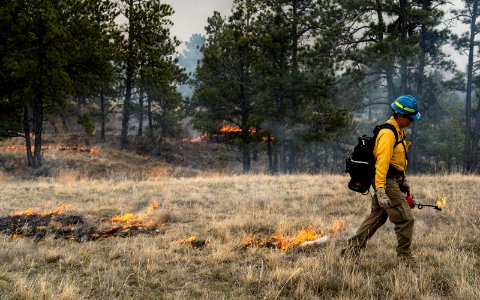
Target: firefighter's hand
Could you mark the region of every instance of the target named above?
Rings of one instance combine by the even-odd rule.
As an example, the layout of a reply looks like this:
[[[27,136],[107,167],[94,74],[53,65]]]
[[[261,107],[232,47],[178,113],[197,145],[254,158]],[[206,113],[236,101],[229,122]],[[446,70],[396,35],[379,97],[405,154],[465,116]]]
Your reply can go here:
[[[414,208],[416,204],[414,198],[412,197],[414,196],[409,193],[408,192],[406,198],[405,196],[405,201],[406,201],[410,208]]]
[[[410,194],[410,187],[407,181],[406,180],[402,180],[404,181],[400,184],[399,185],[400,190],[404,193]]]
[[[378,188],[376,192],[377,199],[379,204],[382,208],[388,208],[391,206],[391,202],[386,193],[384,188]]]

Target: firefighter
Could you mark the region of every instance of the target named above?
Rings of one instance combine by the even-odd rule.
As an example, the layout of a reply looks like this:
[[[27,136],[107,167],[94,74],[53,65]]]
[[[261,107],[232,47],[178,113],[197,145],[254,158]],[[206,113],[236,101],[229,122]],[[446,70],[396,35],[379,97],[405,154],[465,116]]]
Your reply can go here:
[[[410,209],[414,207],[413,197],[410,203],[405,202],[405,193],[410,194],[410,187],[405,178],[408,158],[407,151],[411,143],[405,140],[406,134],[404,129],[421,118],[416,99],[409,95],[403,95],[396,99],[391,105],[393,113],[391,117],[387,122],[393,125],[396,129],[400,143],[395,146],[396,141],[393,131],[387,128],[380,130],[374,146],[375,168],[375,175],[372,181],[375,192],[372,198],[371,214],[363,222],[355,235],[348,240],[346,248],[341,251],[342,256],[348,255],[356,256],[365,248],[368,240],[388,219],[393,223],[398,244],[396,248],[398,259],[408,261],[412,258],[411,247],[414,225],[413,215]]]

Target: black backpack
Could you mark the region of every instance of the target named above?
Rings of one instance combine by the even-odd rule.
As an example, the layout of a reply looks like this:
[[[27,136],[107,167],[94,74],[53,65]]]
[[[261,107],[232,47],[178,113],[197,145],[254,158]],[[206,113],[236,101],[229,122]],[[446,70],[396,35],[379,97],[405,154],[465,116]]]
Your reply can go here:
[[[375,159],[373,153],[376,139],[380,130],[386,128],[392,130],[395,136],[395,143],[394,147],[403,142],[404,138],[402,141],[398,141],[398,135],[394,126],[388,123],[376,126],[373,131],[374,134],[372,138],[365,135],[358,138],[358,143],[351,155],[346,160],[346,168],[345,172],[350,174],[351,179],[348,184],[349,189],[366,195],[368,192],[375,174]]]

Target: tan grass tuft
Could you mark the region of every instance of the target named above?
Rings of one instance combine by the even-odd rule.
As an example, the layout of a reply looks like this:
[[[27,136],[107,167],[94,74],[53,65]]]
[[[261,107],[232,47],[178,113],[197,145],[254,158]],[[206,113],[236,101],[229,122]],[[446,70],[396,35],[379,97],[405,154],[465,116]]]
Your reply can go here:
[[[329,174],[276,176],[254,175],[225,176],[213,173],[190,177],[163,177],[160,166],[158,172],[150,178],[145,168],[139,178],[126,173],[120,178],[77,179],[77,172],[60,174],[57,179],[3,181],[0,196],[0,218],[11,212],[29,208],[46,209],[69,203],[66,214],[80,215],[93,224],[107,220],[113,216],[129,213],[144,213],[152,200],[160,206],[151,216],[163,225],[149,235],[81,243],[49,237],[40,241],[24,238],[11,239],[0,234],[0,288],[6,299],[132,299],[164,298],[169,299],[461,299],[480,299],[479,248],[479,203],[475,193],[480,189],[480,177],[459,175],[417,176],[409,178],[412,191],[418,202],[433,204],[444,196],[448,201],[442,212],[426,208],[422,210],[414,209],[415,231],[413,247],[418,263],[412,267],[398,264],[395,253],[396,239],[393,225],[388,221],[369,242],[366,251],[356,259],[341,259],[339,252],[370,211],[370,197],[347,191],[348,177]],[[301,228],[311,225],[316,229],[328,232],[336,220],[345,220],[337,224],[341,232],[332,235],[331,242],[320,247],[282,251],[274,248],[243,248],[244,238],[252,234],[267,238],[280,230],[289,236],[295,235]],[[210,242],[201,247],[175,242],[192,236]],[[178,167],[173,173],[186,171]],[[132,156],[138,163],[142,158]]]

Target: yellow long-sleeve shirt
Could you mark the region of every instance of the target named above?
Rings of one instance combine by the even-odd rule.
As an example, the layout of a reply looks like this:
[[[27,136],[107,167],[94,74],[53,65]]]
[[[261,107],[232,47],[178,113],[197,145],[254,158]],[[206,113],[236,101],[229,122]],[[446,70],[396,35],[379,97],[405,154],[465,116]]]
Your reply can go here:
[[[394,133],[389,128],[385,128],[379,131],[375,144],[374,151],[374,156],[376,160],[375,183],[376,188],[386,188],[386,183],[387,173],[390,165],[394,166],[397,170],[406,172],[407,164],[405,149],[408,150],[411,142],[404,140],[405,148],[403,147],[401,143],[394,147],[396,141]],[[392,116],[387,122],[395,127],[398,135],[398,141],[401,141],[406,135],[404,130],[399,128],[398,124]]]

